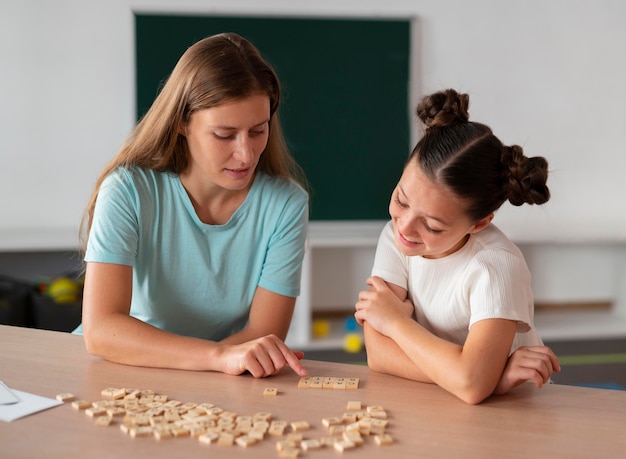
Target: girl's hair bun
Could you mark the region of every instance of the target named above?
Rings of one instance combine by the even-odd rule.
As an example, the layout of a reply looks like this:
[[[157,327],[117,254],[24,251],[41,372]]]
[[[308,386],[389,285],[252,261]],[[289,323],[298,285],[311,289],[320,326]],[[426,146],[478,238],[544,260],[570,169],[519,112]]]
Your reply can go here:
[[[469,108],[469,94],[460,94],[453,89],[447,89],[425,97],[418,105],[416,111],[417,116],[428,128],[435,127],[443,127],[463,123],[467,123],[469,119],[468,106]]]
[[[549,200],[550,196],[550,191],[546,184],[548,176],[548,165],[547,160],[543,157],[525,157],[522,147],[515,145],[503,147],[501,159],[502,163],[505,168],[505,174],[508,184],[508,199],[511,204],[515,206],[519,206],[525,203],[532,204],[543,204]]]

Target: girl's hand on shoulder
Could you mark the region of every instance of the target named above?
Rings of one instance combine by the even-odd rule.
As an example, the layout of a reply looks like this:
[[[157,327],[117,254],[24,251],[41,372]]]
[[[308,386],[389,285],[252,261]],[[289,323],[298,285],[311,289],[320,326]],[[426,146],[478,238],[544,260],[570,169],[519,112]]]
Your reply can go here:
[[[306,369],[299,363],[305,354],[298,351],[293,351],[277,336],[272,334],[243,343],[232,345],[224,344],[219,358],[221,362],[220,367],[224,373],[232,375],[239,375],[247,371],[251,373],[255,378],[260,378],[275,375],[288,365],[297,375],[306,376]]]
[[[370,286],[370,290],[364,290],[359,293],[359,300],[355,305],[355,317],[358,323],[362,325],[366,321],[377,331],[385,335],[385,326],[395,320],[412,317],[414,310],[413,304],[407,299],[403,300],[397,296],[385,281],[375,275],[367,279],[366,284]]]
[[[493,394],[503,394],[515,387],[527,381],[533,382],[537,388],[540,388],[549,381],[554,372],[560,372],[560,366],[558,358],[550,348],[546,346],[530,346],[517,349],[509,358],[506,366],[495,390]]]

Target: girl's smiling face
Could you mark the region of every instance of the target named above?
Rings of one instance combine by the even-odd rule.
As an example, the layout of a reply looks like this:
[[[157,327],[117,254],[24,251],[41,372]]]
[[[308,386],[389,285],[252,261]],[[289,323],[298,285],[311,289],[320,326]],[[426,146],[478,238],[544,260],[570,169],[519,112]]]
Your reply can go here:
[[[467,241],[469,234],[478,232],[487,227],[493,217],[493,213],[478,222],[471,222],[466,213],[467,204],[444,185],[430,180],[421,170],[416,160],[411,160],[407,165],[397,186],[393,193],[389,208],[389,212],[393,221],[395,245],[402,254],[409,256],[422,256],[426,258],[442,258],[459,250]]]

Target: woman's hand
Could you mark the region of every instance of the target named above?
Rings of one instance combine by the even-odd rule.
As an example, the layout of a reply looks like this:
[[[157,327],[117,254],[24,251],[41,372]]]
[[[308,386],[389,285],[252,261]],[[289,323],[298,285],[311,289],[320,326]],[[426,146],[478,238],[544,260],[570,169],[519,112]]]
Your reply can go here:
[[[276,336],[272,334],[239,344],[222,344],[219,358],[221,362],[220,366],[225,374],[238,375],[248,371],[256,378],[260,378],[275,375],[288,365],[297,375],[306,376],[306,371],[299,361],[305,355],[301,352],[293,351],[281,340]]]
[[[367,279],[366,284],[370,286],[370,290],[364,290],[359,293],[359,300],[355,305],[356,312],[355,317],[358,323],[362,325],[366,320],[370,326],[382,334],[388,336],[385,331],[386,325],[398,319],[410,318],[413,314],[414,310],[413,304],[408,299],[402,300],[389,286],[385,281],[375,275]]]
[[[517,349],[508,359],[506,366],[495,390],[493,394],[503,394],[517,386],[527,381],[533,382],[537,388],[541,388],[543,384],[547,383],[554,371],[560,372],[560,365],[557,357],[549,347],[543,346],[530,346]]]

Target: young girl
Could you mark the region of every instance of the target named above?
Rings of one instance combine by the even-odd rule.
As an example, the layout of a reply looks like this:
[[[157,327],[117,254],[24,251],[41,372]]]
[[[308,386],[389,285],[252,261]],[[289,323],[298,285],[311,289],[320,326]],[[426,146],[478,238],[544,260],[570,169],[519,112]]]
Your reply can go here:
[[[449,89],[424,98],[417,108],[417,115],[426,126],[424,135],[411,154],[390,202],[391,220],[381,233],[371,277],[367,280],[370,290],[360,292],[355,317],[364,328],[368,365],[375,370],[423,382],[436,383],[468,403],[477,404],[493,393],[504,393],[525,381],[532,380],[540,388],[560,366],[552,350],[544,346],[533,325],[533,301],[530,274],[521,252],[492,222],[496,210],[507,200],[514,205],[545,203],[549,198],[546,160],[541,157],[527,158],[519,146],[504,146],[485,125],[468,121],[469,97]]]
[[[303,354],[292,352],[284,343],[299,290],[308,215],[308,195],[295,179],[299,170],[286,148],[277,116],[281,90],[276,74],[251,43],[236,34],[226,33],[200,40],[183,54],[153,105],[116,156],[100,175],[86,213],[87,246],[82,328],[88,351],[111,361],[143,366],[219,371],[234,375],[248,371],[257,378],[275,374],[288,365],[301,376],[306,373],[299,361]]]

